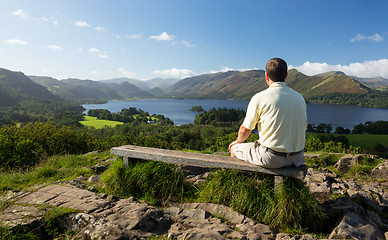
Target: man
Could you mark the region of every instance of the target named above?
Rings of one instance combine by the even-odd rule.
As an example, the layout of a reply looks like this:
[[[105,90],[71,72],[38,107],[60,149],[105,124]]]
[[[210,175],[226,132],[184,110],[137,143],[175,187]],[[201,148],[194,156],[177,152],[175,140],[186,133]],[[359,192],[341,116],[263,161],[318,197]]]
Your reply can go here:
[[[287,65],[285,61],[279,58],[272,58],[266,65],[265,78],[269,88],[256,94],[251,98],[244,121],[240,127],[237,139],[228,146],[232,157],[235,157],[253,164],[268,168],[276,168],[296,166],[302,166],[305,162],[303,150],[305,142],[305,133],[307,126],[306,104],[302,95],[287,86],[284,82],[287,76]],[[244,143],[249,136],[257,124],[259,135],[259,140],[255,142]]]

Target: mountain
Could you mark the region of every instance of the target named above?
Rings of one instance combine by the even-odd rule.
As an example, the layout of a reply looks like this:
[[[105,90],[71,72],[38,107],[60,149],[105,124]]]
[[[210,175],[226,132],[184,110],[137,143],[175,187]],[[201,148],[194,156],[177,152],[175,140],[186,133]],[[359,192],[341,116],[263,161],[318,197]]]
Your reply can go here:
[[[80,103],[106,101],[112,99],[122,99],[122,97],[109,87],[106,84],[95,81],[88,80],[72,79],[59,80],[52,78],[48,77],[34,76],[30,76],[31,80],[44,86],[51,92],[56,95],[64,99],[75,101]]]
[[[151,98],[154,96],[153,95],[149,93],[142,90],[133,84],[130,83],[125,81],[126,82],[121,82],[120,84],[114,83],[106,84],[109,86],[115,91],[123,98]]]
[[[382,77],[368,78],[362,78],[353,76],[353,78],[362,83],[374,89],[388,89],[388,79]]]
[[[107,82],[87,80],[83,80],[71,78],[63,80],[58,80],[50,77],[34,76],[29,76],[33,81],[47,87],[48,90],[61,98],[76,101],[80,103],[93,103],[102,102],[114,99],[143,98],[151,98],[153,95],[142,90],[133,84],[126,81],[126,78],[121,79],[122,81],[117,79],[111,83]]]
[[[144,91],[147,91],[154,88],[160,88],[162,89],[172,85],[179,81],[181,79],[169,78],[155,78],[148,80],[143,81],[141,80],[126,78],[117,78],[113,79],[107,80],[102,80],[99,82],[108,83],[115,83],[119,84],[125,82],[131,83],[139,88]]]
[[[365,94],[373,91],[353,78],[348,76],[342,72],[330,72],[322,74],[312,76],[308,76],[303,74],[299,72],[295,69],[290,69],[288,72],[288,76],[286,82],[290,87],[299,92],[307,99],[313,97],[323,96],[327,94],[339,93],[354,94]]]
[[[21,72],[15,72],[0,68],[0,124],[10,124],[16,122],[47,121],[52,121],[58,124],[77,125],[82,116],[83,107],[69,102],[62,99],[52,93],[45,87],[34,82]],[[57,80],[50,78],[41,79],[48,84],[54,85]]]
[[[51,100],[58,100],[60,99],[51,93],[44,87],[34,82],[21,72],[14,72],[6,69],[0,68],[0,107],[5,107],[18,105],[20,102],[34,100],[44,101]]]
[[[235,99],[248,100],[256,93],[265,89],[268,87],[265,80],[265,72],[262,70],[253,70],[244,72],[232,71],[219,73],[207,74],[184,79],[178,82],[172,86],[166,89],[167,95],[173,97],[200,98],[218,98],[227,99],[231,98]],[[361,94],[367,93],[372,90],[357,81],[341,72],[333,72],[312,76],[308,76],[301,73],[294,69],[288,70],[288,76],[286,80],[287,85],[299,92],[306,98],[322,96],[328,93],[338,93]]]
[[[170,78],[154,78],[143,82],[148,86],[149,89],[158,88],[163,89],[168,87],[174,84],[179,81],[180,81],[180,79]]]
[[[135,79],[128,78],[122,77],[124,78],[117,78],[106,80],[101,80],[98,82],[109,84],[120,84],[124,82],[127,82],[134,85],[143,90],[149,89],[148,85],[143,81]]]
[[[184,79],[170,87],[165,89],[166,96],[181,98],[207,98],[218,99],[216,98],[225,99],[241,99],[246,100],[250,98],[253,94],[266,88],[265,83],[264,70],[252,70],[250,71],[241,72],[235,71],[221,72],[201,75]]]

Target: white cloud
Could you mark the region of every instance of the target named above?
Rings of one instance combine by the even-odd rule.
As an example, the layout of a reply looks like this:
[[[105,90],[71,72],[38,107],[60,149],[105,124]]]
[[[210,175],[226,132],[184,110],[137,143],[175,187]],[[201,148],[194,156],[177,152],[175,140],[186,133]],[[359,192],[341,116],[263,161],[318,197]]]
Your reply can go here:
[[[28,19],[29,12],[28,14],[28,12],[23,10],[24,9],[19,9],[11,13],[13,15],[18,17],[22,20]]]
[[[88,51],[90,55],[94,55],[104,59],[108,58],[108,56],[106,52],[103,53],[100,49],[94,48],[90,48]]]
[[[294,68],[303,73],[309,75],[313,75],[327,72],[332,71],[341,71],[350,76],[365,77],[380,77],[388,78],[388,59],[381,59],[376,61],[365,61],[361,63],[352,63],[348,65],[343,65],[339,64],[335,65],[330,65],[326,63],[311,63],[307,61],[303,65],[299,66],[294,66],[290,65],[289,68]]]
[[[58,26],[59,24],[57,20],[53,20],[52,24],[54,25],[52,26]]]
[[[197,45],[189,43],[188,41],[182,40],[182,43],[187,47],[191,48],[192,47],[196,47]]]
[[[384,41],[384,40],[385,39],[378,34],[376,33],[371,36],[366,36],[359,34],[355,35],[357,36],[355,37],[350,40],[351,42],[367,40],[379,42]]]
[[[141,37],[141,35],[139,34],[130,34],[132,35],[127,35],[126,38],[129,39],[140,39]]]
[[[246,68],[234,69],[226,66],[222,66],[220,70],[211,70],[210,73],[226,72],[231,71],[237,71],[241,72],[254,70],[258,70],[258,68]]]
[[[78,27],[90,27],[92,26],[85,21],[77,21],[73,23],[75,24],[74,25]]]
[[[14,45],[19,45],[23,46],[27,45],[27,42],[23,40],[17,39],[11,39],[4,41],[4,43]]]
[[[234,71],[234,69],[226,66],[222,66],[220,70],[211,70],[210,73],[224,72],[233,71]]]
[[[59,51],[62,50],[62,47],[55,45],[49,45],[44,48],[55,51]]]
[[[108,29],[101,27],[95,27],[95,30],[100,31],[105,31]]]
[[[91,54],[100,54],[100,50],[96,48],[91,48],[88,50],[89,54],[93,55]]]
[[[221,72],[225,72],[232,71],[235,69],[225,66],[224,65],[221,69]]]
[[[172,35],[169,35],[165,32],[161,33],[160,35],[156,36],[150,36],[150,39],[154,39],[158,41],[169,41],[174,39],[176,37]]]
[[[125,69],[120,67],[119,69],[118,67],[118,71],[125,77],[130,78],[135,78],[136,76],[136,74]]]
[[[191,70],[187,69],[183,69],[171,68],[173,69],[165,70],[156,70],[151,73],[158,76],[166,77],[183,78],[192,76],[196,75],[194,74],[196,73]]]

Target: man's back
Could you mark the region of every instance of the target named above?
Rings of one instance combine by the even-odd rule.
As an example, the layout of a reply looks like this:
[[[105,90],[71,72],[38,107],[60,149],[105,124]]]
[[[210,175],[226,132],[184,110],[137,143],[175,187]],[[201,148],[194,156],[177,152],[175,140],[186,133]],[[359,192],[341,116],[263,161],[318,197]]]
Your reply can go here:
[[[244,121],[243,125],[250,129],[254,128],[254,124],[257,123],[257,125],[260,137],[259,142],[264,146],[280,152],[295,152],[303,150],[305,141],[305,133],[307,125],[306,106],[304,99],[299,93],[286,86],[284,82],[278,82],[273,84],[267,89],[257,94],[252,98],[247,111],[247,115]]]

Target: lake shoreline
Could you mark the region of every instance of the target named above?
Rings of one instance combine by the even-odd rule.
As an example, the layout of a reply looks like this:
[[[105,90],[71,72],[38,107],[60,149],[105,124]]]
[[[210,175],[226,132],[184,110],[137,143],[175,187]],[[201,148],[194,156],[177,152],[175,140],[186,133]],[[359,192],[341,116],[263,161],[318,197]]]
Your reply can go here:
[[[124,108],[135,107],[151,114],[161,114],[169,118],[178,125],[192,124],[197,113],[188,110],[194,106],[202,106],[205,111],[211,110],[213,108],[232,108],[246,110],[249,101],[235,100],[198,99],[189,99],[153,98],[151,99],[115,100],[111,100],[104,104],[83,104],[82,106],[86,109],[85,113],[90,109],[105,109],[114,112],[119,112]],[[352,130],[355,125],[369,121],[373,122],[388,119],[388,109],[380,108],[370,108],[360,107],[353,105],[315,103],[307,103],[308,123],[316,125],[320,123],[332,124],[333,129],[338,126]]]

